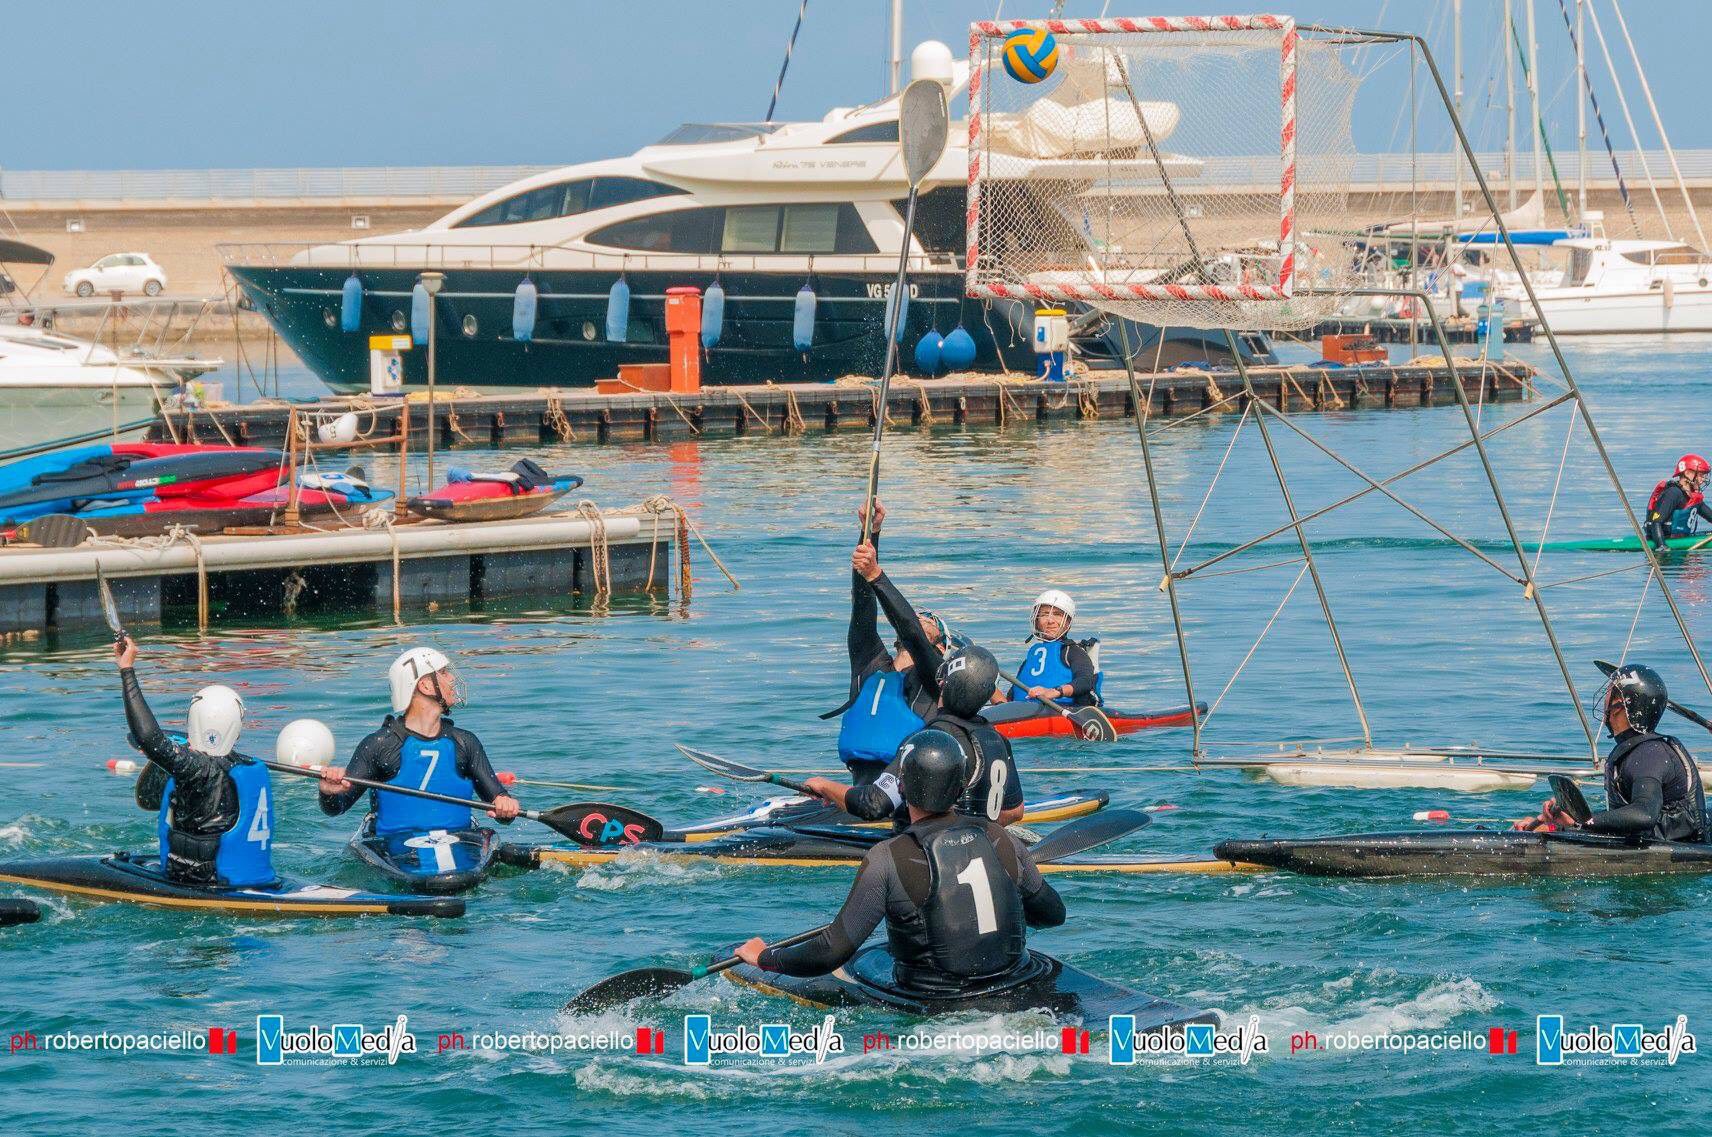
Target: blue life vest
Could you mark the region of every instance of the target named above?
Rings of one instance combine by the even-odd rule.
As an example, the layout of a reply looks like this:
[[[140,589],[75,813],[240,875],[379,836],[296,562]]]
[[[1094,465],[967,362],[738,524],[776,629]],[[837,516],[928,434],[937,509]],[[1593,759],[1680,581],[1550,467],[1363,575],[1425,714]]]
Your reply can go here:
[[[905,694],[905,675],[896,671],[886,670],[873,672],[863,682],[854,701],[842,716],[838,743],[840,759],[846,763],[865,762],[890,763],[903,740],[923,727],[924,721],[914,710]]]
[[[256,761],[235,762],[228,773],[237,788],[239,813],[235,824],[220,837],[215,860],[215,873],[222,884],[235,887],[269,884],[277,879],[271,860],[273,820],[270,771]],[[163,868],[169,860],[169,835],[171,827],[171,798],[175,783],[169,778],[164,789],[157,824],[160,860]]]
[[[468,799],[476,798],[475,784],[458,773],[455,741],[448,732],[431,741],[409,734],[402,742],[399,771],[389,784]],[[380,834],[405,831],[454,830],[469,828],[473,822],[470,808],[375,790],[376,832]]]
[[[1013,684],[1010,690],[1010,699],[1014,701],[1028,698],[1028,690],[1033,687],[1056,688],[1072,683],[1073,671],[1064,661],[1065,646],[1069,641],[1062,639],[1032,642],[1016,672],[1021,684]],[[1093,693],[1098,701],[1103,685],[1103,673],[1097,671]],[[1053,700],[1062,705],[1074,705],[1074,697],[1060,696]],[[1083,646],[1097,641],[1083,641]]]

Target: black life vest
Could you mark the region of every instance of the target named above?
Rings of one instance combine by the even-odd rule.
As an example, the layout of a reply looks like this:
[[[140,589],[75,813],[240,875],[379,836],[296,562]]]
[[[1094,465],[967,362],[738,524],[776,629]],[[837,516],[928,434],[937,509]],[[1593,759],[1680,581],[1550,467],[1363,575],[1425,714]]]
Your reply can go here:
[[[966,719],[955,716],[941,708],[928,717],[926,727],[945,731],[957,739],[967,755],[972,757],[972,771],[967,787],[954,808],[958,814],[996,821],[1002,811],[1006,787],[1018,777],[1008,741],[983,718]]]
[[[925,992],[960,992],[1006,975],[1026,961],[1026,920],[1021,893],[980,820],[961,820],[923,836],[913,829],[907,834],[925,853],[929,876],[928,896],[913,917],[888,919],[888,940],[895,963],[894,975],[901,986]]]
[[[1607,758],[1605,781],[1608,809],[1614,809],[1631,804],[1623,775],[1624,763],[1643,743],[1654,740],[1662,741],[1670,747],[1684,776],[1686,791],[1674,799],[1667,796],[1661,809],[1659,825],[1650,836],[1654,839],[1689,842],[1705,842],[1709,837],[1703,784],[1696,762],[1677,738],[1650,732],[1637,732],[1634,736],[1620,741]]]

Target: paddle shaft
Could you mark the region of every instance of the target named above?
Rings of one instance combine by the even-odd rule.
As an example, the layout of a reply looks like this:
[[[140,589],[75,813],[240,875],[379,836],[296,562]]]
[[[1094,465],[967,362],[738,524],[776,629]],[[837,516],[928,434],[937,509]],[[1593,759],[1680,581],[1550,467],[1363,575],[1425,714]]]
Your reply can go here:
[[[355,786],[448,804],[465,806],[486,812],[492,808],[492,803],[447,795],[354,777],[346,775],[341,779]],[[254,760],[271,770],[318,779],[322,777],[322,768],[316,767],[307,768],[261,759]],[[518,816],[535,821],[542,820],[540,812],[531,810],[520,810]]]
[[[742,963],[742,959],[734,954],[710,964],[696,967],[691,972],[692,979],[699,979],[728,970]],[[771,948],[786,948],[800,945],[826,932],[832,925],[825,925],[809,930],[768,945]]]
[[[862,543],[867,544],[871,538],[874,504],[878,490],[881,452],[889,398],[889,385],[896,366],[902,320],[905,312],[908,261],[918,194],[918,183],[911,182],[907,196],[905,219],[905,231],[889,310],[892,316],[884,330],[887,337],[887,347],[878,394],[878,403],[863,514]]]

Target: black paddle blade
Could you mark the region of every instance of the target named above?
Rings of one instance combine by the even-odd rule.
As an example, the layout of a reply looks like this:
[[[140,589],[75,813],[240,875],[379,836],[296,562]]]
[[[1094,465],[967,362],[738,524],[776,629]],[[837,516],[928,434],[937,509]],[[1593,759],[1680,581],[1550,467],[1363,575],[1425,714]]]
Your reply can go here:
[[[1584,824],[1592,815],[1591,808],[1578,784],[1569,775],[1559,774],[1552,774],[1547,777],[1557,805],[1578,824]]]
[[[660,840],[665,832],[662,823],[651,817],[625,807],[606,803],[581,803],[557,807],[540,813],[534,818],[580,846],[595,848],[619,847]]]
[[[1106,714],[1098,707],[1089,706],[1072,709],[1068,716],[1078,729],[1080,735],[1085,741],[1113,742],[1118,739],[1117,731]]]
[[[637,999],[662,997],[686,985],[696,978],[690,972],[666,968],[645,968],[622,973],[599,982],[573,998],[563,1008],[564,1012],[581,1014],[592,1013],[628,1003]]]
[[[1049,863],[1099,846],[1134,832],[1151,823],[1151,815],[1132,809],[1107,809],[1101,812],[1067,823],[1033,846],[1028,852],[1036,864]]]

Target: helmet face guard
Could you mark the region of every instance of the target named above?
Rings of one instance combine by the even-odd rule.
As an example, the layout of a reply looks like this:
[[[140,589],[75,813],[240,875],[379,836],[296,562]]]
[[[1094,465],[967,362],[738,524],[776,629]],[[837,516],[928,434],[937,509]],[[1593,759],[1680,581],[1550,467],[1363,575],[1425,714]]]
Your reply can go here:
[[[1615,738],[1616,734],[1611,725],[1611,713],[1613,705],[1621,706],[1631,729],[1649,733],[1656,729],[1668,704],[1668,693],[1662,678],[1652,669],[1643,665],[1626,665],[1613,671],[1601,689],[1597,705],[1606,732]]]

